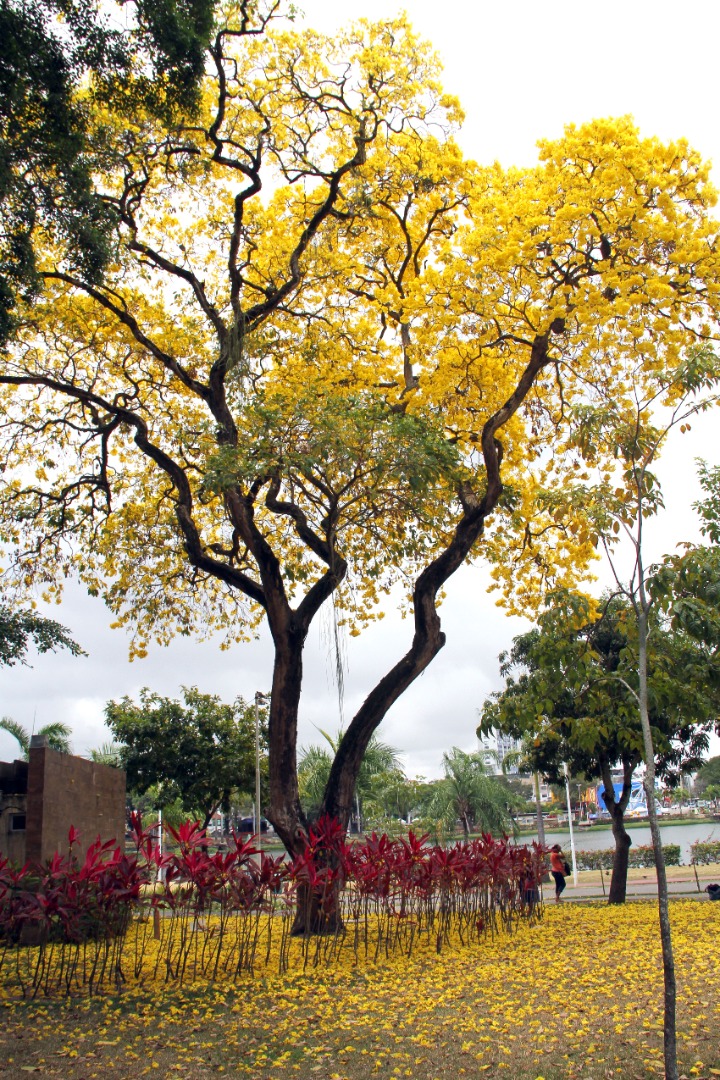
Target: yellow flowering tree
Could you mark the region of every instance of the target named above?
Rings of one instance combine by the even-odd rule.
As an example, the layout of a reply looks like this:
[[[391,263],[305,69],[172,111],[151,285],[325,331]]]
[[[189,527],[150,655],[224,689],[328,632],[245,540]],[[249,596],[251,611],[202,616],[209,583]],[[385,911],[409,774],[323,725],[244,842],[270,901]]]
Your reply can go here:
[[[67,267],[61,249],[48,243],[41,268],[46,288],[2,366],[4,470],[0,497],[8,571],[22,588],[39,582],[50,594],[72,573],[102,594],[120,624],[134,626],[133,652],[141,656],[148,640],[220,630],[239,641],[266,617],[275,647],[269,727],[269,816],[290,852],[303,849],[307,823],[297,791],[296,736],[304,641],[319,608],[331,599],[354,634],[372,617],[378,598],[400,579],[407,584],[414,626],[408,649],[370,692],[343,735],[330,772],[322,809],[347,822],[362,754],[387,711],[444,646],[437,600],[450,576],[468,559],[485,554],[511,607],[527,609],[547,584],[571,585],[593,555],[593,536],[580,505],[553,503],[552,492],[583,470],[574,432],[575,410],[610,390],[620,402],[631,390],[630,369],[650,383],[696,341],[714,334],[718,296],[718,258],[706,167],[686,145],[642,140],[629,120],[595,122],[542,146],[538,168],[505,171],[464,161],[452,137],[460,108],[442,93],[433,56],[404,21],[358,25],[328,41],[312,31],[238,35],[238,11],[228,6],[211,49],[200,117],[171,129],[140,115],[134,125],[97,115],[98,138],[111,139],[122,163],[104,176],[105,196],[120,220],[114,264],[100,286]]]

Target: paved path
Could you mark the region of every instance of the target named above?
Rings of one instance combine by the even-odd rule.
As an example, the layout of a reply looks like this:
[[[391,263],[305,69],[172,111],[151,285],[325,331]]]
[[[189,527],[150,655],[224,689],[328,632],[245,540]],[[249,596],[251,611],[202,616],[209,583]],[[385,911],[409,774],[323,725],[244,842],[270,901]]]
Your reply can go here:
[[[708,893],[702,890],[712,881],[717,881],[718,877],[711,878],[700,875],[700,892],[693,875],[686,879],[668,881],[668,891],[672,897],[698,900],[709,903]],[[599,883],[583,884],[581,878],[578,886],[574,886],[572,877],[568,878],[566,888],[563,894],[563,899],[570,902],[597,901],[606,900],[609,887],[609,874],[605,884],[605,895]],[[626,899],[631,900],[648,899],[653,900],[657,898],[657,884],[653,874],[646,879],[628,880]],[[552,884],[544,884],[543,889],[545,903],[554,903],[554,892]]]

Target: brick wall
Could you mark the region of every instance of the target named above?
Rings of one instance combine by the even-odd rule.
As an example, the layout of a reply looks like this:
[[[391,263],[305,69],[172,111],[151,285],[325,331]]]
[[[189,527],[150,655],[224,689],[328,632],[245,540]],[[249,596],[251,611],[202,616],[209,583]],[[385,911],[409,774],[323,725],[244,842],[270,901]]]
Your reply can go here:
[[[71,825],[80,831],[80,845],[74,850],[81,857],[99,834],[102,840],[115,839],[122,847],[125,830],[125,771],[52,750],[48,746],[31,746],[29,761],[25,844],[25,859],[42,862],[58,851],[66,854],[68,847],[68,832]]]
[[[25,831],[20,824],[26,814],[28,763],[20,760],[9,763],[0,762],[0,855],[14,863],[21,864],[25,861]]]

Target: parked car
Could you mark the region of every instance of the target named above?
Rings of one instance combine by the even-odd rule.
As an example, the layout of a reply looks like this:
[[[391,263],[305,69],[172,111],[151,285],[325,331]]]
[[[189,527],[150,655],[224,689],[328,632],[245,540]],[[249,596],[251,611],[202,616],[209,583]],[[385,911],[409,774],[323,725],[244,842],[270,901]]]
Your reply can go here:
[[[253,817],[247,817],[240,820],[237,830],[239,834],[254,834],[255,830],[255,825]],[[261,833],[267,833],[270,827],[269,822],[264,817],[260,817],[260,829]]]

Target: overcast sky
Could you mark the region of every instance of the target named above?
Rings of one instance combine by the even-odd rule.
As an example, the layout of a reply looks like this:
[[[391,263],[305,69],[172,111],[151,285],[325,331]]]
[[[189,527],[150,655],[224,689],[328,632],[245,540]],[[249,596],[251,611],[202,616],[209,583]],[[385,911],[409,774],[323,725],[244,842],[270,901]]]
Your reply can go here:
[[[669,139],[685,136],[705,157],[716,163],[715,181],[720,187],[720,132],[717,113],[717,46],[720,28],[719,9],[712,1],[676,3],[606,0],[603,4],[518,0],[511,3],[417,0],[401,4],[378,0],[303,0],[306,24],[326,31],[356,17],[385,18],[404,8],[417,29],[433,42],[445,66],[445,88],[459,96],[468,117],[460,139],[465,153],[479,161],[526,166],[536,161],[536,139],[561,136],[564,124],[631,113],[644,134]],[[178,640],[168,648],[151,647],[147,659],[128,663],[125,634],[109,629],[111,618],[100,602],[70,588],[63,604],[47,612],[68,626],[89,655],[75,660],[60,653],[33,659],[33,668],[0,668],[0,712],[36,729],[52,720],[62,720],[72,727],[75,752],[83,753],[109,739],[103,723],[104,702],[146,687],[176,697],[182,685],[193,685],[229,700],[270,688],[272,657],[267,638],[222,653],[215,644]],[[400,750],[409,775],[439,776],[443,751],[455,745],[474,750],[478,710],[487,694],[500,687],[497,656],[527,624],[505,616],[485,592],[486,575],[481,566],[462,569],[449,583],[442,615],[448,643],[430,668],[389,712],[379,735]],[[693,459],[698,456],[718,465],[717,418],[704,418],[689,435],[673,440],[661,470],[668,510],[653,526],[650,556],[657,557],[697,534],[691,503],[698,495]],[[343,643],[347,667],[344,716],[348,720],[367,692],[408,647],[412,624],[397,617],[388,602],[387,617],[360,637]],[[309,636],[300,730],[301,745],[320,740],[316,728],[336,730],[340,720],[328,624],[316,626]],[[16,743],[0,732],[0,761],[15,756]]]

